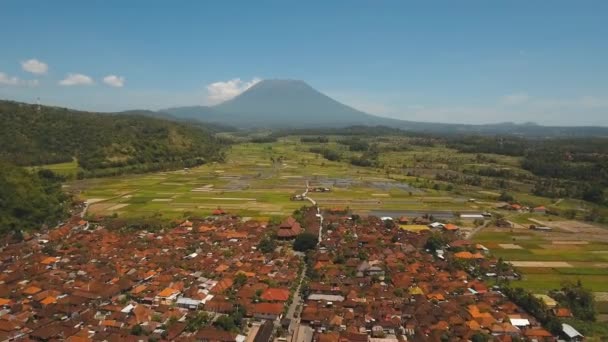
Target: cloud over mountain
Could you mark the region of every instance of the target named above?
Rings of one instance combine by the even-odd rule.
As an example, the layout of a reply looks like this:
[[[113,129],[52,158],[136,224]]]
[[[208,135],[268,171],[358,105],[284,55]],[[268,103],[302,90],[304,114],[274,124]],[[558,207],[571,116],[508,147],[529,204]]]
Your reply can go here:
[[[257,83],[262,80],[258,78],[254,78],[249,81],[244,81],[239,78],[235,78],[227,81],[222,81],[216,82],[211,84],[206,87],[208,93],[207,98],[207,102],[211,104],[216,104],[233,98],[242,93]]]

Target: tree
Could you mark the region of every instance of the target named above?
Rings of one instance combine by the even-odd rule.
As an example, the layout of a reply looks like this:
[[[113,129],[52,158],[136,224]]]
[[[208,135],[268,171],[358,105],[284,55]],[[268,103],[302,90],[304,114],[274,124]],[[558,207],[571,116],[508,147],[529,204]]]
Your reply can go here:
[[[139,336],[143,334],[144,332],[144,331],[141,325],[137,324],[132,327],[130,332],[131,334],[132,335]]]
[[[225,315],[218,318],[217,318],[213,324],[223,330],[227,331],[231,331],[235,329],[236,325],[234,321],[230,316]]]
[[[258,245],[258,249],[263,253],[270,253],[274,251],[276,247],[276,244],[274,239],[273,239],[269,236],[265,236],[260,242]]]
[[[234,282],[234,286],[238,288],[242,287],[247,281],[247,277],[244,273],[240,272],[235,277]]]
[[[489,337],[486,335],[482,333],[475,333],[471,338],[472,342],[485,342],[489,341]]]
[[[384,225],[386,229],[391,229],[395,228],[396,225],[393,220],[384,220]]]
[[[586,321],[595,321],[596,317],[596,313],[595,300],[592,292],[584,287],[580,281],[576,283],[568,282],[563,283],[561,293],[556,293],[555,298],[561,303],[569,307],[576,318]]]
[[[195,316],[191,317],[186,320],[186,325],[185,330],[190,332],[194,332],[200,329],[208,324],[210,320],[209,314],[207,312],[203,311],[198,311]]]
[[[506,192],[504,191],[503,191],[498,198],[499,201],[506,202],[512,202],[514,201],[514,197]]]
[[[316,235],[311,233],[305,232],[306,233],[299,234],[296,238],[293,245],[294,250],[302,252],[306,252],[306,251],[314,249],[316,246],[318,241],[316,240],[318,239]]]
[[[433,252],[436,250],[440,249],[447,244],[447,240],[441,233],[435,232],[428,238],[426,243],[425,244],[425,248]]]

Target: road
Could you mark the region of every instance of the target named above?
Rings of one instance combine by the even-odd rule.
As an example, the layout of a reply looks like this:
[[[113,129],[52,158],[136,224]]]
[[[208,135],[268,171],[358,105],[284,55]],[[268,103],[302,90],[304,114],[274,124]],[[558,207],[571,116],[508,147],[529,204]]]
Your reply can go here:
[[[323,221],[324,219],[321,213],[321,210],[316,201],[308,196],[309,188],[309,182],[307,179],[306,184],[306,188],[304,192],[302,193],[302,197],[311,202],[316,208],[317,212],[317,216],[320,220],[318,238],[318,243],[321,243],[322,239],[322,233]]]
[[[466,235],[465,239],[469,240],[473,238],[473,236],[481,230],[484,226],[485,225],[481,225],[476,227]]]
[[[306,271],[306,265],[305,263],[300,275],[300,280],[297,288],[294,294],[293,300],[289,308],[285,317],[286,318],[291,320],[289,330],[290,333],[294,332],[298,326],[300,321],[300,313],[299,311],[297,317],[295,317],[296,309],[298,305],[302,308],[303,301],[300,295],[300,291],[301,287]]]
[[[83,218],[85,217],[88,210],[89,206],[90,205],[88,201],[87,201],[85,205],[85,206],[80,214],[80,217]]]
[[[289,333],[290,333],[292,342],[296,341],[296,339],[304,341],[310,341],[312,338],[312,330],[307,326],[300,324],[300,315],[304,303],[303,299],[300,295],[300,289],[306,273],[307,267],[305,263],[300,274],[298,286],[294,294],[293,300],[286,314],[285,318],[290,319]],[[302,195],[302,197],[312,203],[316,208],[318,217],[320,221],[318,242],[322,242],[322,235],[323,217],[320,209],[317,205],[316,201],[308,196],[309,188],[309,182],[306,180],[306,188]],[[299,305],[299,311],[296,316],[296,309]]]

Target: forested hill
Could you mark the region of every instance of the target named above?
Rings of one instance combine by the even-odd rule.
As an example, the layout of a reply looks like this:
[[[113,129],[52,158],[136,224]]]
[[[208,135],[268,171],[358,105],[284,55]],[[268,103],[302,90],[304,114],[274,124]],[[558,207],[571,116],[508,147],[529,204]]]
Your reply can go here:
[[[68,198],[61,190],[61,179],[48,170],[41,170],[37,172],[30,172],[24,168],[14,166],[0,160],[0,237],[7,233],[25,230],[37,229],[44,225],[55,226],[58,221],[66,216],[69,203]]]
[[[221,144],[210,131],[198,126],[193,126],[138,114],[105,114],[77,111],[64,108],[34,105],[8,101],[0,101],[0,159],[19,165],[40,165],[70,161],[76,158],[84,175],[107,175],[125,172],[133,172],[157,170],[175,167],[191,166],[222,159]]]

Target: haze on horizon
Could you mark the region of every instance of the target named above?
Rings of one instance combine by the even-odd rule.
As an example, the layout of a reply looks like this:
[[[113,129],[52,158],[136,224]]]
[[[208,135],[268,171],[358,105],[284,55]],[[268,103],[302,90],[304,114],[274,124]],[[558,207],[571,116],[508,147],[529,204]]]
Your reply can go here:
[[[274,1],[230,3],[184,1],[177,6],[172,2],[150,1],[125,4],[119,0],[83,2],[73,0],[57,2],[9,0],[0,5],[0,39],[3,43],[0,59],[0,99],[45,103],[87,110],[112,111],[216,104],[236,96],[261,79],[298,79],[343,103],[371,114],[406,120],[455,123],[535,122],[546,125],[587,125],[608,126],[608,27],[605,23],[608,1],[510,1],[506,2],[466,1],[409,2],[325,1],[290,2]]]

